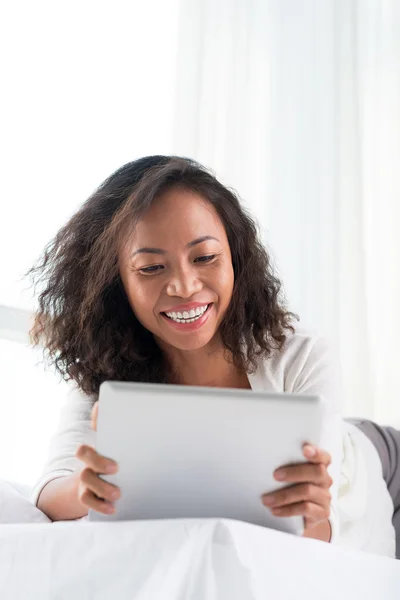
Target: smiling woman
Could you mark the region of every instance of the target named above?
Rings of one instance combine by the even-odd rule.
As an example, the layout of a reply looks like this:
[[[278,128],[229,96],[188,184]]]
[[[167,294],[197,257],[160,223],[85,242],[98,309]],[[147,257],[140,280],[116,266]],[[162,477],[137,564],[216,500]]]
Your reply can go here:
[[[62,229],[45,250],[43,260],[28,272],[34,276],[41,275],[48,283],[39,298],[39,310],[31,333],[34,344],[42,340],[48,359],[64,377],[74,380],[86,394],[97,394],[101,383],[108,380],[228,385],[237,384],[248,388],[245,372],[256,369],[259,354],[267,355],[285,342],[287,332],[293,332],[292,315],[285,309],[280,282],[274,275],[267,252],[258,239],[256,224],[243,208],[235,194],[226,188],[208,171],[193,160],[176,157],[152,156],[126,164],[106,179]],[[204,306],[208,308],[199,319],[190,323],[190,310]],[[210,355],[205,370],[202,357]],[[177,313],[178,322],[165,313]]]
[[[203,361],[201,357],[220,347],[220,340],[215,338],[228,309],[233,294],[234,280],[231,252],[224,226],[212,204],[202,196],[182,187],[174,187],[162,193],[135,227],[132,243],[136,249],[132,254],[129,242],[120,258],[121,278],[134,314],[143,326],[153,334],[158,345],[163,351],[174,374],[169,377],[182,382],[193,378],[194,373],[183,367],[182,351],[197,351],[199,355],[196,362],[199,366]],[[157,249],[151,246],[156,243],[163,248]],[[195,383],[203,383],[196,376]],[[220,360],[215,367],[221,369]],[[215,377],[209,373],[209,381]]]
[[[101,383],[107,380],[153,382],[302,393],[321,396],[326,401],[320,447],[306,445],[303,449],[305,464],[283,465],[273,474],[277,480],[289,485],[259,498],[267,510],[280,517],[300,515],[304,517],[305,536],[340,543],[338,511],[339,485],[344,479],[344,516],[351,494],[358,506],[364,498],[372,507],[379,506],[380,515],[372,517],[362,508],[351,515],[348,541],[356,528],[356,547],[394,555],[393,504],[384,480],[379,456],[367,438],[365,447],[355,424],[343,437],[341,416],[342,392],[335,357],[323,339],[294,327],[295,316],[286,309],[281,293],[281,286],[272,269],[267,252],[259,240],[256,226],[233,192],[223,186],[209,171],[190,159],[154,155],[125,165],[105,180],[46,248],[42,262],[29,272],[42,275],[46,284],[39,298],[39,309],[31,332],[33,344],[42,341],[50,362],[74,386],[43,474],[35,487],[32,500],[53,520],[82,517],[89,509],[112,514],[121,491],[98,476],[119,466],[95,452],[90,413],[97,400]],[[372,477],[352,480],[351,468],[357,459],[357,470]],[[397,483],[391,494],[397,496]]]

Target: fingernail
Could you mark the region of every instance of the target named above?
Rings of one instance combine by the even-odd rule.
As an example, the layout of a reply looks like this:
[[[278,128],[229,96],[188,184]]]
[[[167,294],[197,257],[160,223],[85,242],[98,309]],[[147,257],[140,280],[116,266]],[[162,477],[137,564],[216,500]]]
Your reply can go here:
[[[308,456],[311,457],[315,456],[316,452],[315,448],[313,446],[309,446],[309,445],[305,447],[305,451]]]
[[[284,480],[286,476],[286,472],[284,471],[276,471],[274,475],[275,479],[279,480],[280,481]]]
[[[273,504],[275,500],[274,496],[265,496],[267,497],[263,497],[263,502],[264,504],[269,506]]]
[[[119,495],[117,490],[113,491],[111,493],[111,498],[116,499],[117,499]]]
[[[282,514],[283,510],[279,508],[275,508],[277,509],[272,509],[273,514],[277,515]]]
[[[108,504],[105,508],[106,512],[109,514],[111,514],[115,512],[115,508],[113,506],[109,505]]]
[[[106,473],[112,474],[110,473],[116,473],[118,470],[118,466],[115,464],[109,464],[106,468]]]

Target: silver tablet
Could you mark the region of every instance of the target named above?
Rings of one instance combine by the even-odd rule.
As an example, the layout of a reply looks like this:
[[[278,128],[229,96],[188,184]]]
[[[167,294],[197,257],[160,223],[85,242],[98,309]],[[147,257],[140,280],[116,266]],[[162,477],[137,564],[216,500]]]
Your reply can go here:
[[[287,393],[268,393],[246,390],[122,382],[105,382],[100,385],[96,449],[101,454],[116,461],[120,466],[117,474],[100,476],[121,488],[121,498],[115,503],[116,513],[106,515],[89,510],[89,521],[185,518],[230,518],[301,535],[303,531],[303,517],[280,518],[273,515],[261,502],[261,495],[285,486],[273,479],[273,471],[284,464],[306,462],[301,450],[304,441],[319,445],[323,414],[323,404],[318,396]]]

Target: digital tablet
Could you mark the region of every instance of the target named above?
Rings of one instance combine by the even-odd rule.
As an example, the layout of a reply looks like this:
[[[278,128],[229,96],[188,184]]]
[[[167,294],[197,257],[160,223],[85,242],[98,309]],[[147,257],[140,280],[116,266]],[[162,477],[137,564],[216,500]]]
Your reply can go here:
[[[230,518],[300,535],[304,532],[302,516],[284,518],[275,516],[261,502],[261,495],[285,486],[273,479],[273,470],[286,464],[307,462],[302,453],[302,444],[307,442],[319,445],[323,415],[323,401],[317,396],[288,393],[267,393],[256,391],[235,389],[106,381],[100,385],[96,448],[97,452],[117,462],[120,470],[114,475],[100,475],[104,480],[120,487],[122,497],[114,504],[116,512],[108,516],[90,509],[88,520],[95,521],[188,518]]]

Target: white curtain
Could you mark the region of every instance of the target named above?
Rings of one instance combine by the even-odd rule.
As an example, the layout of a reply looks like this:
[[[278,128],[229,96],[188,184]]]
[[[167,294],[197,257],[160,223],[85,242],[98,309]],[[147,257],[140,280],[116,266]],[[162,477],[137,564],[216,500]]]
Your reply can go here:
[[[224,183],[236,189],[260,221],[264,239],[272,251],[292,309],[300,314],[302,325],[329,336],[338,348],[346,391],[345,414],[375,419],[382,423],[400,426],[400,388],[397,382],[400,359],[400,4],[395,0],[181,0],[174,147],[176,153],[194,157],[215,170]]]

